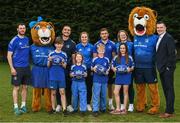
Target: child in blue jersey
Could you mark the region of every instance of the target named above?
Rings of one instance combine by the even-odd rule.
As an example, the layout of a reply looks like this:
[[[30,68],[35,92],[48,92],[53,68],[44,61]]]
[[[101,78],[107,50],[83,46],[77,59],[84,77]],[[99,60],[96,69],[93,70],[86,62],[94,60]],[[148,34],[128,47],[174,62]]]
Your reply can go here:
[[[93,77],[93,97],[92,101],[93,113],[94,116],[98,116],[99,107],[100,107],[100,111],[103,112],[107,111],[106,110],[106,95],[107,89],[108,75],[110,67],[109,66],[109,59],[106,57],[104,57],[105,47],[103,44],[99,44],[98,48],[97,46],[97,50],[98,52],[97,57],[93,58],[91,69],[94,72]],[[99,102],[100,102],[100,106],[99,106]]]
[[[116,109],[110,113],[115,114],[127,114],[127,110],[126,109],[128,101],[128,88],[131,83],[131,73],[134,69],[134,63],[132,58],[129,54],[128,56],[128,49],[126,44],[125,43],[121,43],[119,47],[120,50],[117,56],[115,56],[112,62],[112,70],[116,73],[115,84],[114,92],[116,104]],[[120,110],[120,99],[119,92],[121,88],[122,87],[123,87],[124,97],[124,109],[122,110]]]
[[[93,56],[93,46],[90,42],[89,44],[90,40],[89,42],[89,36],[87,32],[81,32],[80,37],[80,41],[81,41],[80,43],[76,45],[76,51],[81,53],[83,56],[83,63],[86,65],[87,69],[87,75],[86,79],[85,83],[86,81],[87,91],[87,109],[88,111],[92,111],[91,105],[89,104],[91,104],[92,92],[92,77],[93,79],[91,72],[91,64]]]
[[[67,57],[66,53],[61,50],[63,46],[63,40],[60,38],[56,38],[55,43],[55,51],[51,52],[49,55],[48,59],[49,75],[49,88],[51,89],[51,93],[52,109],[51,113],[55,113],[55,107],[56,93],[56,89],[59,89],[59,92],[61,96],[61,101],[63,109],[63,114],[65,115],[67,114],[66,107],[66,102],[65,89],[66,85],[65,78],[65,73],[64,69],[66,68],[67,62]]]
[[[121,43],[125,43],[127,45],[128,51],[128,55],[132,56],[133,58],[133,53],[134,49],[133,44],[132,40],[131,42],[129,37],[127,31],[123,30],[119,30],[117,36],[118,42],[116,43],[117,53],[119,52],[119,47]],[[134,92],[133,83],[134,73],[133,71],[131,78],[131,84],[130,84],[128,89],[129,99],[129,105],[128,110],[129,112],[133,112],[134,108],[134,94],[135,96]],[[122,109],[124,109],[124,105],[123,103],[124,101],[123,88],[121,88],[120,92],[121,108]]]
[[[80,110],[83,115],[86,111],[87,103],[87,92],[85,80],[85,77],[87,77],[87,70],[86,66],[82,64],[83,60],[83,58],[82,54],[81,54],[77,52],[75,55],[75,64],[71,66],[70,78],[71,76],[72,78],[72,84],[71,88],[72,94],[72,101],[74,112],[77,112],[78,110],[78,101],[80,105]]]

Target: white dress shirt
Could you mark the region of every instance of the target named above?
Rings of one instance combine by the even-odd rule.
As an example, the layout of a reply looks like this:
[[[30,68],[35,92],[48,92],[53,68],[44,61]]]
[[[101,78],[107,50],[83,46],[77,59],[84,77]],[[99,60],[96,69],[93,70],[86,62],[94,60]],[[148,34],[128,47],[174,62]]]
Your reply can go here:
[[[161,40],[165,34],[167,32],[163,32],[165,33],[160,34],[156,45],[156,52],[157,52],[159,45],[161,41]]]

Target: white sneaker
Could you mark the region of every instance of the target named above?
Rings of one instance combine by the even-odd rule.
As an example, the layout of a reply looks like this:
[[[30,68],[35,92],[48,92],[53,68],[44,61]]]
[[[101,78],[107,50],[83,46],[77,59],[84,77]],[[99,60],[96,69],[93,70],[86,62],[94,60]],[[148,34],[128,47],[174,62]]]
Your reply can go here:
[[[91,105],[89,103],[87,106],[87,110],[90,111],[92,111]]]
[[[115,109],[113,105],[114,104],[109,104],[109,110],[111,111]]]
[[[133,104],[129,104],[128,110],[129,112],[133,112],[134,111],[134,107]]]
[[[68,107],[67,105],[67,111],[69,112],[73,112],[74,110],[72,106],[73,105],[69,105]]]
[[[120,109],[121,110],[125,109],[124,104],[121,104]]]
[[[55,110],[56,112],[60,112],[62,109],[60,105],[57,105],[56,109]]]

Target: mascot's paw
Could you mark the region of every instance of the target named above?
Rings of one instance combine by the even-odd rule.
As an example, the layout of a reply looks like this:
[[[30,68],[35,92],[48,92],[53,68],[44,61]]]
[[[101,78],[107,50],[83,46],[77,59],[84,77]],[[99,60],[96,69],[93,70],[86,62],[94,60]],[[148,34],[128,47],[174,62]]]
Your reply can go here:
[[[153,107],[149,109],[147,113],[153,115],[158,113],[159,111],[157,107]]]
[[[144,112],[145,108],[145,107],[137,105],[136,107],[136,111],[139,112]]]

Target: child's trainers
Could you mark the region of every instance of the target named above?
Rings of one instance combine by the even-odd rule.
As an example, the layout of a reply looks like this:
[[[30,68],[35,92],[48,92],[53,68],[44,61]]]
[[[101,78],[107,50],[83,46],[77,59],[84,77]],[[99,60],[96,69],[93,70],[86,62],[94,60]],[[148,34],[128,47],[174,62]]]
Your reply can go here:
[[[22,114],[21,111],[20,112],[18,108],[14,108],[14,112],[16,116],[17,114],[17,116]]]
[[[24,106],[20,108],[20,112],[23,113],[27,113],[27,108]]]
[[[67,111],[69,112],[73,112],[74,110],[72,106],[70,105],[68,106],[67,107]]]
[[[134,111],[134,107],[133,104],[129,104],[128,110],[129,112],[133,112]]]

